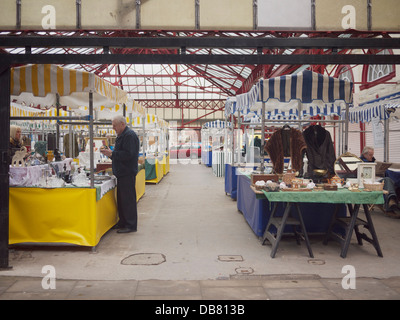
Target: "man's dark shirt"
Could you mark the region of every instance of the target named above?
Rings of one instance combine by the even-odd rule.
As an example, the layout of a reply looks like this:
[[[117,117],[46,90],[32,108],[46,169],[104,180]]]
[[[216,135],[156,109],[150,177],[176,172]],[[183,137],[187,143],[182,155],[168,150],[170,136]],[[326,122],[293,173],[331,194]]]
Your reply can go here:
[[[127,126],[122,133],[117,137],[112,155],[112,167],[113,173],[117,178],[125,176],[136,176],[138,169],[139,144],[139,140],[135,132],[129,128]]]

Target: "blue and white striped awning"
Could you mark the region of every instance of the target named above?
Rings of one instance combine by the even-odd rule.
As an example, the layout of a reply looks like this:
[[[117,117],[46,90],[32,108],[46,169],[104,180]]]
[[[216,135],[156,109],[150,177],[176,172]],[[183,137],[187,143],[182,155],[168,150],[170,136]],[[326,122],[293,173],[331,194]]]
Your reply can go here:
[[[232,114],[235,114],[236,112],[236,97],[228,97],[225,103],[225,115],[226,117]]]
[[[257,116],[261,116],[262,101],[265,105],[266,119],[298,119],[305,116],[328,115],[340,115],[343,108],[348,104],[352,103],[353,98],[352,93],[353,83],[316,73],[307,70],[296,74],[261,80],[247,93],[236,96],[236,106],[226,111],[226,115],[230,112],[240,110],[241,114],[250,117]]]
[[[349,109],[349,121],[353,123],[362,122],[370,122],[373,118],[381,120],[385,120],[389,118],[389,114],[387,111],[388,108],[400,108],[400,92],[392,94],[376,99],[363,103],[358,106]],[[342,114],[342,118],[345,116]]]
[[[203,125],[204,128],[212,128],[221,129],[225,128],[225,121],[217,120],[209,122],[208,122]],[[227,127],[230,127],[231,125],[231,123],[229,122],[227,122]]]
[[[352,108],[349,111],[349,122],[354,123],[362,122],[364,123],[369,122],[374,118],[376,118],[380,120],[384,120],[390,117],[384,105],[366,105],[364,106],[360,106]],[[343,112],[342,115],[342,119],[343,119],[345,115]]]
[[[246,111],[256,108],[261,108],[261,104],[258,100],[259,94],[257,85],[254,85],[247,93],[241,94],[236,96],[237,105],[237,109],[241,111],[241,112],[245,114],[249,112]]]
[[[333,103],[337,102],[352,103],[353,99],[352,92],[353,84],[347,81],[320,74],[307,70],[296,74],[294,74],[268,79],[263,79],[258,82],[259,90],[259,95],[258,100],[266,102],[270,99],[276,99],[282,102],[288,102],[292,100],[297,100],[304,104],[308,104],[318,100],[327,103]]]

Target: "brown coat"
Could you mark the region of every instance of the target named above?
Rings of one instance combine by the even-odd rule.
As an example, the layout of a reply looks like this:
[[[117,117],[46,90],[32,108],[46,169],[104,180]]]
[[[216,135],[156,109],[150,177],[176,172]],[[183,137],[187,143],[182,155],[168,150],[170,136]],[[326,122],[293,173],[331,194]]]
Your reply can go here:
[[[270,157],[272,162],[275,173],[279,174],[283,173],[284,165],[284,156],[290,156],[291,158],[292,168],[296,171],[301,171],[303,166],[303,152],[306,150],[307,146],[305,142],[301,131],[293,128],[286,129],[282,128],[277,130],[265,144],[265,149]]]

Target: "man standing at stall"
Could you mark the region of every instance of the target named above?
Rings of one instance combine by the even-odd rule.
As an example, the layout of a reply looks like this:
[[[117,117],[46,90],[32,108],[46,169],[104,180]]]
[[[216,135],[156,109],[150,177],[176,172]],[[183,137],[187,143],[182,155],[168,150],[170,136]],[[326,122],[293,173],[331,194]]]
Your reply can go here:
[[[126,119],[122,116],[116,116],[112,121],[113,129],[116,131],[117,137],[113,151],[107,148],[102,148],[100,152],[112,159],[112,170],[117,179],[117,202],[119,218],[117,228],[119,228],[118,233],[122,233],[137,232],[137,213],[136,190],[135,186],[138,169],[139,139],[134,131],[127,127]]]

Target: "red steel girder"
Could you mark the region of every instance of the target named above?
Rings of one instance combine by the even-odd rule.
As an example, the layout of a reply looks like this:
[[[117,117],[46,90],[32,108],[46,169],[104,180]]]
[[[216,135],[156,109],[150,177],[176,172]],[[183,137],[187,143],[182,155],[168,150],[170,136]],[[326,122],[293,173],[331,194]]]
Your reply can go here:
[[[188,109],[200,109],[217,111],[225,104],[225,100],[208,100],[196,99],[198,100],[180,99],[179,102],[179,106],[176,105],[176,99],[151,100],[140,100],[135,100],[146,108],[182,108],[183,106]]]

